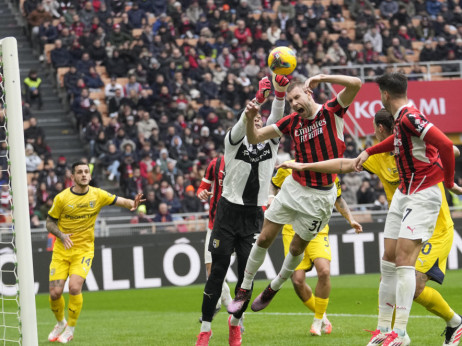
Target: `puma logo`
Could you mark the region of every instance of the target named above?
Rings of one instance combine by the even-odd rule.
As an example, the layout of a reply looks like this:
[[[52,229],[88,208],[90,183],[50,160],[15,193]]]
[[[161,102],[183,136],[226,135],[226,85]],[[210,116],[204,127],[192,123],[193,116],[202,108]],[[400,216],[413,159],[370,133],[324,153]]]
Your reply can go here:
[[[412,235],[415,230],[415,226],[414,228],[412,228],[409,226],[406,227],[411,231]]]

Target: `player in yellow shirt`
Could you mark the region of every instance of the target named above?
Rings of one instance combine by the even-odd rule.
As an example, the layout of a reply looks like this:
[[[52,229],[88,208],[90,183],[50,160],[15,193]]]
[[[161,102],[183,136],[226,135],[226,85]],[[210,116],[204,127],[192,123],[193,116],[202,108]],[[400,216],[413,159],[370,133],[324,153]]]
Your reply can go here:
[[[326,316],[326,312],[331,288],[330,277],[330,272],[331,250],[328,237],[329,227],[327,224],[307,246],[304,253],[304,257],[302,261],[295,270],[291,278],[296,294],[309,309],[315,313],[314,320],[310,330],[312,335],[320,336],[322,332],[330,334],[332,330],[332,325]],[[359,234],[362,230],[361,225],[355,221],[344,199],[342,198],[339,180],[337,177],[335,181],[337,188],[337,199],[335,203],[336,208]],[[280,189],[286,177],[292,174],[292,169],[280,168],[272,179],[272,186],[274,195],[270,196],[269,203],[271,203],[273,197]],[[285,257],[289,251],[290,244],[295,233],[291,225],[284,225],[282,232]],[[314,295],[310,287],[306,282],[306,272],[312,270],[313,266],[316,268],[318,279]]]
[[[61,343],[66,343],[73,339],[74,329],[82,308],[83,300],[81,290],[86,277],[90,269],[94,255],[94,228],[95,222],[101,208],[107,205],[114,205],[126,208],[132,211],[136,210],[142,200],[142,194],[138,194],[134,200],[118,197],[98,188],[89,186],[91,178],[90,169],[87,163],[79,161],[72,165],[72,178],[74,182],[73,186],[64,190],[55,197],[51,208],[48,213],[46,224],[47,230],[57,238],[54,246],[49,275],[49,289],[50,295],[49,299],[52,310],[58,322],[48,337],[48,341],[57,341]],[[64,318],[65,301],[62,295],[65,282],[69,276],[69,289],[68,322]]]
[[[413,300],[425,307],[428,311],[446,320],[445,341],[444,346],[458,345],[462,334],[462,317],[454,312],[438,291],[426,285],[427,280],[432,280],[442,284],[444,279],[448,255],[452,246],[454,231],[454,224],[451,217],[449,207],[445,196],[443,184],[438,183],[443,197],[441,207],[432,237],[423,245],[416,262],[416,289]],[[393,153],[383,153],[370,156],[367,161],[363,164],[363,168],[377,175],[383,184],[389,205],[394,193],[399,184],[399,178]],[[284,163],[280,166],[300,170],[308,170],[332,173],[345,173],[355,171],[354,159],[337,159],[313,164]],[[394,119],[392,115],[383,108],[375,115],[374,122],[375,135],[380,142],[392,135]],[[458,149],[454,146],[454,153],[456,157],[460,154]]]

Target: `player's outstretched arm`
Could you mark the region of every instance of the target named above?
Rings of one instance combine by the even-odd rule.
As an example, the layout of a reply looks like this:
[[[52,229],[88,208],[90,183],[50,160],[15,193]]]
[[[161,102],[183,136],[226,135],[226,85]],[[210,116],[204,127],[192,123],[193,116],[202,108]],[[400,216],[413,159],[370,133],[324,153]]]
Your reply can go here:
[[[361,233],[362,231],[362,227],[354,218],[346,202],[343,198],[342,196],[339,196],[335,202],[335,206],[337,210],[349,223],[352,228],[354,228],[356,233]]]
[[[279,135],[276,131],[273,126],[267,126],[257,129],[255,125],[255,118],[258,113],[259,107],[253,100],[247,105],[244,112],[246,119],[246,133],[249,144],[257,144],[269,139],[279,137]]]
[[[289,85],[290,81],[286,76],[273,74],[273,86],[274,84],[276,98],[274,99],[272,104],[271,113],[267,121],[267,126],[276,123],[283,117],[284,113],[285,103],[285,99],[286,91]]]
[[[143,195],[144,194],[140,193],[136,195],[134,200],[128,199],[122,197],[118,197],[115,204],[116,206],[123,207],[127,209],[130,209],[130,211],[135,211],[141,203],[145,201],[145,199],[142,199]]]
[[[277,169],[282,168],[291,169],[297,171],[305,171],[307,170],[320,173],[337,174],[335,173],[342,174],[347,173],[355,171],[355,159],[338,158],[319,162],[311,163],[300,163],[292,161],[288,161],[283,163],[276,167]]]
[[[356,95],[359,91],[361,87],[362,83],[360,79],[356,77],[341,75],[331,75],[319,74],[308,79],[305,83],[305,92],[313,93],[314,88],[316,88],[320,83],[324,82],[334,84],[338,84],[346,87],[338,94],[337,98],[339,99],[341,105],[345,107],[349,106],[353,101]]]
[[[73,234],[67,234],[60,231],[58,226],[57,224],[57,220],[53,219],[52,218],[48,216],[46,222],[46,226],[47,230],[61,240],[65,248],[66,249],[70,249],[73,245],[73,243],[70,237]]]

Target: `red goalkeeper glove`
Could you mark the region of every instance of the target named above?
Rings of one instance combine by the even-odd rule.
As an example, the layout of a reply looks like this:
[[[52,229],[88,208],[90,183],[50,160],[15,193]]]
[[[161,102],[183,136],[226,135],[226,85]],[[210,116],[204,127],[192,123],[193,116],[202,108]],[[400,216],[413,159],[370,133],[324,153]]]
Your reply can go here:
[[[275,94],[277,98],[284,98],[290,81],[289,80],[286,76],[282,75],[273,75],[273,82],[275,89]]]
[[[256,96],[256,100],[260,105],[264,103],[266,99],[269,95],[271,91],[271,83],[267,77],[263,77],[259,82],[259,89],[257,92]]]

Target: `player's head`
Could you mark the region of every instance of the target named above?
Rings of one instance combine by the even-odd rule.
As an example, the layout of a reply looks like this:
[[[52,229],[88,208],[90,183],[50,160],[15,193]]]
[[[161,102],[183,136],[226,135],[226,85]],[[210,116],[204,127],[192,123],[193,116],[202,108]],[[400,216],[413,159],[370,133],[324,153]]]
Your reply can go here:
[[[293,111],[300,115],[301,117],[306,118],[311,117],[313,112],[314,112],[316,103],[314,101],[310,93],[304,92],[304,83],[297,82],[290,84],[287,90],[286,98]]]
[[[255,127],[257,129],[259,129],[263,127],[263,122],[262,117],[260,113],[257,113],[257,114],[254,119]]]
[[[389,112],[384,108],[380,109],[375,115],[373,124],[374,124],[375,135],[378,140],[382,141],[388,137],[393,133],[394,119],[390,112]]]
[[[392,73],[386,73],[376,78],[375,82],[378,84],[380,90],[382,103],[387,110],[390,111],[390,105],[394,100],[399,99],[405,99],[407,96],[407,78],[405,74],[401,72],[394,72]]]
[[[91,175],[89,167],[87,162],[81,161],[77,161],[72,164],[71,172],[74,183],[80,187],[84,187],[88,186],[91,180]]]

